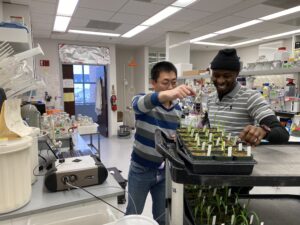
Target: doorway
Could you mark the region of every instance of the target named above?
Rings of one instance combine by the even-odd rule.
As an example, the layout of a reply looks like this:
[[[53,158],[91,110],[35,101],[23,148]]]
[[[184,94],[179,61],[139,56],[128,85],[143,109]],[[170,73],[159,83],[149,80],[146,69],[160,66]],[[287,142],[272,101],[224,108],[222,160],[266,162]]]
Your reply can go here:
[[[108,120],[107,97],[107,90],[106,67],[102,65],[73,64],[75,65],[63,65],[63,79],[73,79],[74,87],[73,89],[74,97],[73,107],[67,106],[65,101],[65,111],[71,115],[85,115],[90,117],[99,124],[99,131],[103,136],[108,137]],[[96,96],[99,91],[101,92],[99,96],[101,99],[101,108],[97,115],[95,108],[96,102]],[[68,109],[74,109],[69,112]],[[71,105],[68,101],[67,105]]]

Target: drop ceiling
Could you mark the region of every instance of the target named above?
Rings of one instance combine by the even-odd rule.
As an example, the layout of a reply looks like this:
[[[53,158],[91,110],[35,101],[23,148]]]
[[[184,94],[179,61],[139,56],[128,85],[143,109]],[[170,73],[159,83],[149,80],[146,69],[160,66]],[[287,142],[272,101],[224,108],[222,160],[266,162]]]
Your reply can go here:
[[[30,6],[32,22],[32,30],[34,38],[43,38],[60,39],[82,41],[112,43],[122,45],[139,46],[143,45],[153,47],[165,47],[165,35],[167,31],[186,32],[190,33],[191,39],[254,19],[284,10],[284,6],[288,4],[292,6],[299,5],[299,0],[210,0],[200,0],[141,33],[131,38],[90,36],[79,34],[62,33],[62,34],[52,32],[57,5],[57,0],[11,0],[12,3],[26,4]],[[113,31],[115,33],[123,34],[141,23],[176,0],[79,0],[78,6],[72,17],[69,27],[71,29],[105,32],[112,32],[110,30],[95,28],[88,28],[87,25],[92,21],[100,21],[105,24],[105,22],[120,23]],[[205,41],[212,41],[225,40],[225,44],[238,39],[245,41],[282,32],[300,29],[299,24],[300,13],[296,13],[291,15],[258,24],[206,40]],[[196,45],[192,45],[192,49],[206,49],[206,46]]]

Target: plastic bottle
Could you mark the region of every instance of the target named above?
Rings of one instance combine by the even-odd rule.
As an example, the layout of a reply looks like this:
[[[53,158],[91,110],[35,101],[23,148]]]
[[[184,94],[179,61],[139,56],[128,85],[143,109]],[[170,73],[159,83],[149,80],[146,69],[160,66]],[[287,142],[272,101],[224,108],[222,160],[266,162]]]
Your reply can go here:
[[[269,92],[270,90],[269,83],[264,83],[263,85],[262,96],[267,99],[269,98]]]
[[[294,97],[296,93],[296,86],[294,82],[293,84],[293,80],[295,80],[291,78],[287,78],[288,83],[286,85],[285,94],[286,96],[290,96]]]

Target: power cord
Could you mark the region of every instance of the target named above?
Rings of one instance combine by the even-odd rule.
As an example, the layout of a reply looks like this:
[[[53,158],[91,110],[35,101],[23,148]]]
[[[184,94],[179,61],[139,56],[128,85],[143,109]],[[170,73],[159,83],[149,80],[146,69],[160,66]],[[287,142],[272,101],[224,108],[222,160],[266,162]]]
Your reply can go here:
[[[63,179],[66,185],[72,188],[79,189],[80,189],[91,195],[97,199],[105,203],[111,207],[125,215],[126,215],[126,213],[116,207],[111,204],[107,202],[101,198],[95,195],[84,188],[73,185],[69,183],[69,177],[64,177]]]

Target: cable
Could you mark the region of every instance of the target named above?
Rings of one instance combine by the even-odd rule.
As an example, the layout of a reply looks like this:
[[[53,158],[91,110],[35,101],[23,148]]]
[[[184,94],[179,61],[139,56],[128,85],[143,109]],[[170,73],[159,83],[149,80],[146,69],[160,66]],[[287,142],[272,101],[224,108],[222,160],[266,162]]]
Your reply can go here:
[[[104,187],[98,187],[101,188],[113,188],[120,189],[127,193],[128,195],[128,196],[132,202],[135,210],[135,214],[138,214],[137,210],[136,205],[132,197],[128,191],[120,187],[116,186],[108,186]]]
[[[88,191],[84,188],[72,185],[73,184],[68,183],[68,179],[69,181],[68,177],[65,177],[64,180],[65,184],[70,187],[77,189],[80,189],[91,195],[97,199],[105,203],[118,211],[124,214],[125,216],[126,214],[126,213],[114,206],[107,202],[101,198]]]
[[[155,220],[157,221],[158,219],[166,214],[166,212],[162,213],[161,215],[154,219]]]

